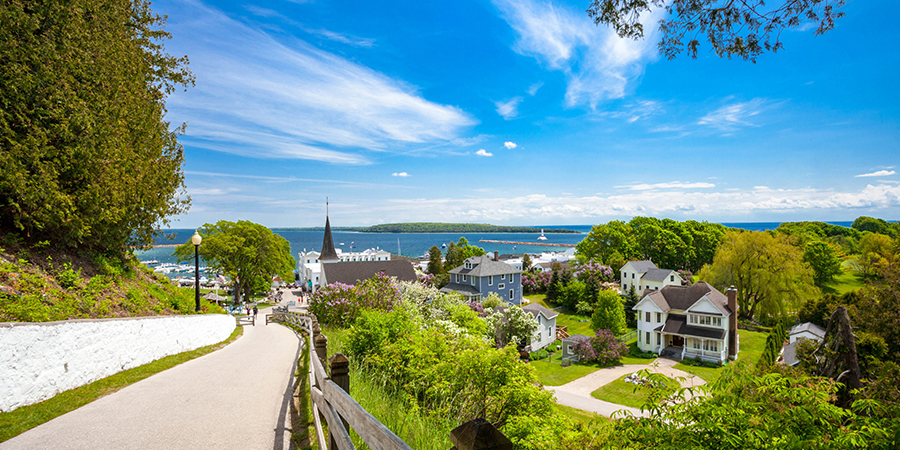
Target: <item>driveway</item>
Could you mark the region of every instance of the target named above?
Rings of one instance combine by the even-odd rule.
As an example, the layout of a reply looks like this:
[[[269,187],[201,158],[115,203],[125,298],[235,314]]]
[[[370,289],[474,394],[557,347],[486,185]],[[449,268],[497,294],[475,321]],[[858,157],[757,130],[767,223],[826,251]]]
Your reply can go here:
[[[561,386],[545,386],[545,389],[554,393],[558,403],[564,405],[611,417],[614,412],[620,410],[625,410],[636,416],[642,415],[647,416],[646,412],[642,413],[640,409],[603,401],[592,397],[591,392],[623,376],[640,370],[647,369],[674,379],[679,377],[684,378],[680,383],[682,387],[693,387],[707,384],[701,378],[673,367],[677,362],[664,358],[658,358],[649,364],[626,365],[603,368]]]

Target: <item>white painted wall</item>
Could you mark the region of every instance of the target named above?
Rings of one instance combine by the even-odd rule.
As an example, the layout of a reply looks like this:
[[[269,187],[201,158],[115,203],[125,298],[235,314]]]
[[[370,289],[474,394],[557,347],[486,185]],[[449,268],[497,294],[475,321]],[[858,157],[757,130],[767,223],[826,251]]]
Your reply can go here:
[[[162,316],[139,318],[64,321],[43,323],[0,323],[0,411],[7,412],[23,406],[43,401],[61,392],[75,388],[128,369],[171,355],[218,343],[229,337],[235,328],[235,319],[229,315],[209,314],[184,316]]]

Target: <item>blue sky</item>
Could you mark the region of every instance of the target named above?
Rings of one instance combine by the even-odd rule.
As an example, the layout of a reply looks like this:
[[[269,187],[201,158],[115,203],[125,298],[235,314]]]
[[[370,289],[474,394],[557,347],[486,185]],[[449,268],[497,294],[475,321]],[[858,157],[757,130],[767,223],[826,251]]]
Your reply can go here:
[[[188,123],[184,137],[186,186],[193,206],[171,226],[189,228],[220,220],[251,220],[271,227],[322,226],[327,195],[333,226],[415,221],[468,222],[503,224],[593,224],[640,215],[725,222],[820,220],[851,220],[861,215],[900,220],[900,92],[897,88],[900,30],[891,20],[900,14],[900,1],[849,1],[835,30],[817,37],[807,24],[782,34],[784,50],[760,57],[756,63],[718,58],[702,45],[697,61],[683,56],[671,62],[659,56],[655,31],[642,41],[621,40],[605,27],[595,26],[585,13],[588,1],[328,2],[324,1],[163,1],[154,3],[155,12],[168,15],[169,53],[188,56],[197,85],[167,99],[171,124]]]

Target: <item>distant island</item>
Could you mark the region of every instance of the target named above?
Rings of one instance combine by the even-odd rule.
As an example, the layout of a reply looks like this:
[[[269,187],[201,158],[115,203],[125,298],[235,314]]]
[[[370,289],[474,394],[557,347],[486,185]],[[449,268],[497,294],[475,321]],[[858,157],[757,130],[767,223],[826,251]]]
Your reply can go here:
[[[514,226],[501,226],[486,224],[456,223],[444,223],[417,222],[413,223],[400,223],[382,224],[365,227],[333,227],[334,231],[349,231],[371,233],[477,233],[481,232],[490,233],[534,233],[538,234],[542,232],[542,228]],[[555,233],[578,234],[577,230],[555,229],[544,229],[545,232]],[[321,226],[311,228],[291,228],[282,230],[305,231],[314,231],[323,230]]]

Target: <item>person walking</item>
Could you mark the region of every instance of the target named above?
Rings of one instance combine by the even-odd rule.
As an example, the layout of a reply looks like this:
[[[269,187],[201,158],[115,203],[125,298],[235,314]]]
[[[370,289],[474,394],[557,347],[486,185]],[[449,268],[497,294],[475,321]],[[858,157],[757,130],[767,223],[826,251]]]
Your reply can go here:
[[[256,318],[258,313],[258,309],[256,305],[254,305],[253,310],[254,321]]]

